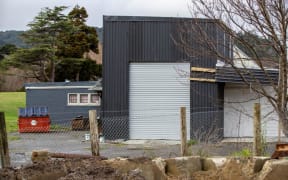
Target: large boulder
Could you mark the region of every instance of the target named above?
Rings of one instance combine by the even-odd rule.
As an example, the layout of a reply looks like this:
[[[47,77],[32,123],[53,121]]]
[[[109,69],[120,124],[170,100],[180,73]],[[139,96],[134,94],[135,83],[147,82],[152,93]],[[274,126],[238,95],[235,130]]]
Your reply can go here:
[[[104,161],[106,162],[112,167],[116,169],[122,174],[126,174],[129,180],[130,179],[138,179],[140,180],[142,176],[142,179],[157,180],[165,180],[167,179],[165,175],[156,165],[156,164],[149,159],[145,158],[126,159],[124,158],[117,158],[115,159],[111,159]]]
[[[168,159],[165,160],[166,164],[166,174],[169,176],[180,178],[186,178],[188,179],[192,177],[193,173],[197,172],[202,170],[202,166],[201,159],[200,157],[192,156],[190,157],[180,157]]]
[[[160,156],[159,158],[156,158],[152,160],[153,162],[158,168],[162,173],[166,175],[166,167],[167,163],[166,162],[164,158],[163,160]]]
[[[288,161],[287,159],[283,159],[281,160],[272,160],[266,161],[266,162],[263,167],[261,171],[257,177],[257,179],[262,180],[287,180],[288,178]]]

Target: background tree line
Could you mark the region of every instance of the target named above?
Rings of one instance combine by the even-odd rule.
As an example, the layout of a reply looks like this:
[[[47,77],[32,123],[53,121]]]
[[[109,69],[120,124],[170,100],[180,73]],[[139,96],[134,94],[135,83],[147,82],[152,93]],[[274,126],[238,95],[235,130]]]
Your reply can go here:
[[[62,13],[68,8],[64,6],[54,7],[53,9],[47,8],[42,9],[32,22],[28,24],[29,30],[19,33],[13,31],[9,31],[6,38],[2,38],[5,33],[1,32],[0,35],[2,43],[8,40],[13,40],[11,44],[5,44],[0,47],[0,64],[2,71],[11,67],[16,67],[25,71],[27,77],[32,77],[44,82],[49,81],[63,81],[67,79],[74,81],[85,80],[94,80],[101,76],[102,66],[87,58],[83,58],[84,53],[91,51],[98,54],[98,36],[95,28],[86,25],[86,20],[88,15],[84,7],[80,7],[77,5],[67,14]],[[23,42],[17,40],[17,36],[20,37]],[[17,42],[17,44],[12,44],[13,42]]]

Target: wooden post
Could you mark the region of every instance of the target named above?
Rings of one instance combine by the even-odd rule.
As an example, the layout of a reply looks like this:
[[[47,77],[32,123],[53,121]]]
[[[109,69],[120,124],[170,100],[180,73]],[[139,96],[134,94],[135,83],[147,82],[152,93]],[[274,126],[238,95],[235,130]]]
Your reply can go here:
[[[259,103],[255,103],[254,106],[254,135],[253,148],[254,156],[260,156],[262,155],[261,140],[261,116],[260,105]]]
[[[187,135],[186,120],[186,107],[181,107],[180,110],[181,127],[181,154],[182,156],[186,156],[187,154]]]
[[[281,136],[282,124],[280,119],[278,118],[279,119],[278,122],[278,142],[280,145],[281,141]]]
[[[0,149],[1,163],[2,167],[9,167],[10,165],[10,160],[9,153],[8,142],[6,129],[5,116],[4,112],[0,112]]]
[[[96,110],[89,110],[89,116],[90,130],[90,134],[91,148],[92,156],[97,156],[101,155],[99,153],[99,138],[98,127],[97,114]]]

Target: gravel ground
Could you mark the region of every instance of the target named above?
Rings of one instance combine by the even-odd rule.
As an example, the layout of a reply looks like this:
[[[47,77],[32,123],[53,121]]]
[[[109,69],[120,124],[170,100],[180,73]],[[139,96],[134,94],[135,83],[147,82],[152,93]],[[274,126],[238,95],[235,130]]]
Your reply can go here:
[[[41,150],[45,149],[51,152],[55,152],[79,154],[91,154],[90,148],[91,146],[89,140],[85,140],[85,135],[89,131],[54,131],[47,133],[11,133],[8,135],[9,141],[9,149],[12,166],[19,166],[31,163],[30,157],[33,150]],[[164,158],[180,156],[180,146],[178,141],[156,140],[137,140],[139,141],[131,140],[127,141],[121,140],[115,141],[105,141],[104,143],[100,143],[100,155],[108,158],[121,157],[148,157],[152,158],[157,157],[162,157]],[[252,149],[252,142],[240,142],[237,140],[229,140],[231,141],[211,144],[200,144],[192,145],[189,149],[190,155],[211,156],[230,156],[234,153],[246,148]],[[273,152],[275,147],[275,143],[271,143],[267,143],[266,155],[270,157]]]

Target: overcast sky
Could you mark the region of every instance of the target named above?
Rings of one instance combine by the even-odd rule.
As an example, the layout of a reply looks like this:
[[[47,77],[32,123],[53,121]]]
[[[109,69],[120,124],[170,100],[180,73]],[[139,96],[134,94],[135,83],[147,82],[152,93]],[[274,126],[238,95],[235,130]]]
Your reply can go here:
[[[27,24],[32,21],[35,16],[40,12],[41,8],[48,7],[52,8],[55,6],[60,6],[62,5],[70,7],[69,11],[77,4],[85,7],[88,12],[89,17],[88,18],[87,24],[91,26],[95,26],[102,27],[102,19],[103,15],[119,15],[142,16],[157,16],[180,17],[190,17],[188,9],[187,4],[190,0],[0,0],[0,31],[11,30],[27,30]]]

